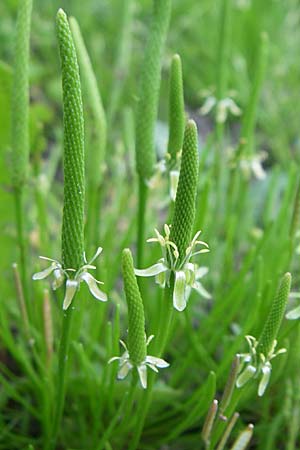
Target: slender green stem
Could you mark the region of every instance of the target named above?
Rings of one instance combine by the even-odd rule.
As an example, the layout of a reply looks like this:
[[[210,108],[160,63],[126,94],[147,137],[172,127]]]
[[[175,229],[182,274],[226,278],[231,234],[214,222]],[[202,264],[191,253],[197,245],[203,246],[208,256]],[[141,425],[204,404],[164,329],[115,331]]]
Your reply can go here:
[[[64,407],[65,395],[65,384],[67,361],[70,339],[70,335],[72,315],[73,308],[68,308],[65,312],[63,318],[62,332],[61,337],[59,349],[58,371],[57,388],[55,403],[56,407],[54,417],[52,431],[51,435],[51,439],[49,443],[45,448],[50,450],[55,449],[56,445],[57,437],[62,417]]]
[[[27,267],[26,263],[27,257],[26,243],[24,225],[24,216],[23,212],[24,208],[24,192],[23,188],[15,188],[15,207],[17,230],[17,236],[19,249],[20,261],[20,267],[22,284],[25,301],[30,317],[30,306],[28,300],[28,286]]]
[[[148,188],[142,177],[139,177],[138,206],[138,210],[137,233],[137,267],[142,269],[143,264],[143,260],[145,241],[145,219],[147,202],[148,194]]]

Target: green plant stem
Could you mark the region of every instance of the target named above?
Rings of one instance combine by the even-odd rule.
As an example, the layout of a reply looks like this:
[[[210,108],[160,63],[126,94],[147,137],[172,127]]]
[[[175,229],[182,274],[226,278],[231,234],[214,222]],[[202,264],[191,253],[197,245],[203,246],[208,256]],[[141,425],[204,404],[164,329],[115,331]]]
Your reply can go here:
[[[58,371],[57,388],[55,405],[56,405],[51,436],[51,438],[48,445],[45,446],[46,450],[54,450],[56,446],[57,437],[62,417],[64,407],[65,395],[65,383],[67,362],[67,358],[69,349],[70,337],[72,314],[73,308],[68,308],[65,312],[63,317],[63,321],[61,338],[59,347],[58,364]]]
[[[217,52],[217,62],[218,66],[217,70],[216,89],[216,96],[217,102],[225,98],[228,84],[228,62],[230,39],[230,26],[229,24],[230,18],[231,0],[222,0],[222,5],[220,11],[220,25],[219,40]],[[224,134],[224,123],[216,122],[216,129],[215,133],[216,138],[215,149],[215,162],[214,167],[217,186],[220,186],[222,173],[222,145]],[[218,204],[220,194],[218,192]]]
[[[148,196],[148,187],[142,178],[143,177],[139,177],[138,192],[138,210],[137,233],[137,267],[142,269],[143,263],[144,250],[145,242],[145,226],[146,220],[145,220],[147,200]]]
[[[23,215],[24,207],[24,190],[21,188],[15,188],[14,194],[15,200],[15,207],[17,230],[17,236],[19,249],[21,278],[26,307],[30,318],[31,314],[31,308],[28,299],[28,286],[27,267],[26,263],[27,259],[27,254],[24,225],[24,213]]]

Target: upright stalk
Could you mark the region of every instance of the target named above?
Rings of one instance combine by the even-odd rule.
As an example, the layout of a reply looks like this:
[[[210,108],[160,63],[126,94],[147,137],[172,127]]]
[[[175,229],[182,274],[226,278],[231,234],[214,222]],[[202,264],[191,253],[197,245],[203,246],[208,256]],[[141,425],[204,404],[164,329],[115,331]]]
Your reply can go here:
[[[19,5],[16,31],[15,46],[15,55],[13,75],[12,100],[12,134],[11,139],[12,151],[11,155],[12,165],[12,182],[14,190],[17,231],[20,259],[20,267],[25,299],[28,307],[27,255],[26,254],[26,236],[24,216],[24,189],[27,183],[29,154],[29,63],[30,41],[31,11],[32,13],[32,0],[20,0]]]
[[[216,137],[215,147],[214,176],[216,181],[217,192],[216,203],[216,211],[220,211],[220,205],[222,202],[222,184],[221,179],[223,178],[222,151],[222,143],[224,135],[224,123],[217,120],[218,111],[220,103],[226,96],[228,85],[228,66],[230,37],[230,23],[229,25],[230,18],[231,0],[221,0],[220,16],[219,21],[219,39],[216,57],[217,68],[216,91],[216,99],[217,103],[216,114],[216,122],[215,139]]]
[[[84,264],[84,194],[85,190],[84,165],[84,124],[79,71],[75,49],[67,17],[64,11],[60,9],[57,14],[57,32],[61,59],[64,121],[64,199],[62,233],[62,261],[64,270],[70,268],[77,270]],[[55,449],[63,412],[65,396],[65,389],[66,367],[69,349],[72,315],[72,306],[64,312],[61,337],[59,349],[58,372],[54,418],[50,441],[46,448]]]
[[[171,0],[154,0],[153,7],[153,16],[148,40],[145,51],[140,81],[139,97],[136,114],[136,168],[139,182],[139,186],[137,244],[137,261],[138,267],[142,267],[143,263],[143,253],[145,226],[145,213],[147,210],[147,194],[148,188],[147,183],[153,174],[156,160],[154,142],[154,134],[158,108],[160,82],[161,78],[161,63],[163,50],[168,28],[171,10]]]

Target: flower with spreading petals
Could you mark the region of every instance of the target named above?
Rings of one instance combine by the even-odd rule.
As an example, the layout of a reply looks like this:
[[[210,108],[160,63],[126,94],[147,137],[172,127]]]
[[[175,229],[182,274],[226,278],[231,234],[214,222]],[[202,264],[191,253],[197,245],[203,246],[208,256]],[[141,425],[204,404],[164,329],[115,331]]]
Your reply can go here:
[[[129,371],[135,368],[138,372],[139,377],[141,385],[145,390],[147,387],[147,367],[148,367],[157,373],[159,368],[165,368],[169,367],[169,363],[162,359],[153,356],[147,355],[143,361],[138,363],[132,360],[126,345],[121,339],[120,342],[123,347],[125,351],[121,357],[114,357],[109,360],[108,363],[119,360],[119,364],[118,379],[122,380],[128,375]],[[154,337],[152,334],[146,341],[147,347],[151,341]]]
[[[104,284],[96,279],[87,271],[90,270],[94,270],[97,268],[92,264],[102,251],[100,246],[91,260],[87,262],[85,253],[84,256],[84,260],[85,264],[77,270],[70,268],[65,269],[60,262],[46,257],[40,256],[40,259],[46,260],[51,262],[50,266],[40,272],[34,274],[32,278],[34,280],[41,280],[46,278],[51,275],[53,275],[54,279],[52,283],[52,289],[56,290],[66,282],[66,286],[65,295],[63,303],[63,309],[65,310],[69,308],[78,289],[79,289],[80,283],[84,281],[87,285],[92,295],[98,300],[103,301],[107,301],[107,295],[98,288],[98,284]]]
[[[275,339],[268,354],[258,353],[257,349],[259,342],[252,336],[245,336],[249,346],[249,352],[244,354],[240,354],[241,362],[241,372],[237,379],[236,384],[238,388],[244,386],[250,379],[255,378],[261,377],[258,388],[258,395],[262,397],[268,385],[270,379],[272,367],[271,360],[277,356],[286,352],[285,348],[275,351],[277,344],[277,340]]]
[[[225,123],[228,117],[229,113],[235,116],[240,116],[242,113],[241,109],[237,105],[233,99],[229,96],[223,99],[219,100],[213,95],[211,94],[207,96],[205,101],[203,105],[200,109],[200,113],[203,115],[206,115],[215,109],[216,113],[216,123]]]
[[[155,264],[143,270],[135,269],[136,276],[148,277],[155,276],[156,282],[162,286],[169,285],[170,277],[172,271],[175,276],[175,280],[173,296],[173,305],[179,312],[185,309],[192,288],[205,298],[211,298],[210,294],[207,292],[199,281],[209,270],[205,267],[200,267],[190,261],[192,257],[209,251],[207,243],[199,240],[200,231],[197,232],[185,252],[185,256],[183,261],[179,262],[179,252],[177,246],[170,239],[170,226],[164,225],[165,236],[162,236],[155,228],[156,238],[149,238],[147,242],[157,242],[161,246],[162,254],[162,258]],[[198,245],[204,246],[199,250],[195,250]]]
[[[252,174],[256,179],[260,180],[264,180],[266,177],[266,172],[263,167],[262,163],[266,160],[267,156],[267,153],[262,151],[256,154],[251,155],[247,157],[242,157],[239,161],[239,166],[241,170],[245,175],[248,179]]]

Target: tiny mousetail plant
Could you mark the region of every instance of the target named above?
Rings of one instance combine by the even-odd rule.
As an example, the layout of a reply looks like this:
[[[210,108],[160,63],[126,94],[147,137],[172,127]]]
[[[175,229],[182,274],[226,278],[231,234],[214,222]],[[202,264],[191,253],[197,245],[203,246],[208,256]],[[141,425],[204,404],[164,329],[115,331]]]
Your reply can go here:
[[[138,176],[139,184],[137,246],[137,261],[139,266],[142,266],[145,228],[145,216],[147,199],[148,183],[154,172],[156,162],[154,140],[155,125],[157,116],[161,75],[162,54],[167,34],[171,10],[171,0],[154,0],[153,7],[153,15],[151,27],[143,61],[140,82],[136,115],[136,168]]]
[[[84,205],[85,183],[84,150],[84,123],[80,79],[76,53],[67,17],[61,8],[57,14],[56,23],[61,62],[63,101],[64,137],[64,198],[62,228],[62,262],[42,257],[42,259],[51,260],[51,266],[32,276],[34,280],[43,279],[52,274],[54,278],[52,285],[54,290],[65,284],[65,296],[63,304],[64,311],[61,338],[58,357],[58,373],[54,417],[51,438],[48,445],[49,450],[55,448],[64,407],[66,362],[69,349],[71,322],[73,308],[70,307],[82,281],[86,282],[92,295],[100,301],[107,301],[106,294],[100,291],[97,285],[98,281],[87,271],[97,268],[91,264],[100,254],[102,249],[98,248],[92,260],[87,262],[84,249]]]
[[[12,96],[12,129],[11,142],[12,182],[15,198],[16,218],[18,242],[20,254],[21,277],[26,302],[28,303],[28,291],[26,251],[26,234],[24,216],[24,189],[28,179],[29,145],[29,66],[30,36],[32,5],[32,0],[23,0],[19,2],[16,32],[14,62]]]
[[[281,280],[279,287],[273,301],[271,308],[260,337],[258,341],[252,336],[245,336],[249,345],[249,353],[241,355],[241,366],[242,370],[236,382],[237,387],[241,387],[245,384],[252,378],[258,378],[261,374],[261,380],[258,389],[258,395],[262,396],[267,388],[270,378],[272,369],[271,360],[278,355],[287,352],[284,348],[276,351],[277,341],[277,337],[284,315],[290,291],[291,283],[291,273],[286,273]]]
[[[118,375],[119,380],[125,378],[130,370],[136,369],[138,373],[142,387],[145,389],[147,388],[147,367],[151,368],[153,371],[158,372],[158,368],[164,368],[170,366],[167,362],[160,358],[147,355],[147,347],[153,338],[153,334],[147,340],[145,332],[145,322],[143,302],[141,296],[135,275],[132,256],[129,249],[124,249],[122,256],[122,269],[124,284],[124,288],[128,309],[128,317],[129,321],[128,332],[128,347],[122,340],[121,343],[125,350],[124,354],[120,357],[112,357],[109,362],[120,360],[120,367]]]
[[[163,257],[155,264],[147,269],[136,269],[135,274],[139,276],[156,276],[156,280],[164,289],[164,296],[162,300],[156,343],[154,347],[158,358],[163,354],[168,339],[174,308],[178,311],[184,310],[192,287],[199,293],[205,291],[197,280],[200,275],[199,270],[203,270],[189,260],[196,255],[209,251],[208,246],[205,242],[197,240],[200,230],[191,240],[195,217],[195,207],[198,177],[198,136],[197,127],[194,121],[190,120],[186,126],[184,135],[181,165],[173,219],[171,227],[165,224],[165,238],[156,230],[157,237],[149,240],[151,242],[158,242],[162,249]],[[134,438],[131,444],[130,450],[137,448],[146,415],[150,404],[154,378],[149,378],[149,384],[144,401],[141,408]],[[198,251],[194,251],[197,244],[205,247]]]

